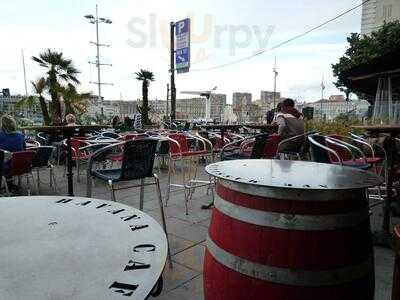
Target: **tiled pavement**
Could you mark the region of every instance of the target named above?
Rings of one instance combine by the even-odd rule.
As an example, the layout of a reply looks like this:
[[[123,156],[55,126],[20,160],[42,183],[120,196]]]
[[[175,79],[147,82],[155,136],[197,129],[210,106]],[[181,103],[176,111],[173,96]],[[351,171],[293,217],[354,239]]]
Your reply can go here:
[[[169,231],[171,249],[174,265],[173,270],[166,265],[164,272],[164,288],[162,294],[156,299],[165,300],[176,299],[183,300],[188,299],[192,300],[203,299],[202,266],[206,237],[212,211],[200,209],[201,205],[208,203],[210,199],[205,188],[199,188],[194,194],[192,201],[190,202],[189,215],[185,216],[185,209],[182,191],[172,194],[166,210],[167,220],[167,226]],[[375,247],[376,283],[376,300],[390,299],[393,267],[393,252],[389,249]],[[145,187],[145,196],[144,211],[160,222],[160,214],[154,186]],[[138,208],[139,204],[139,192],[134,192],[130,189],[116,192],[117,201]],[[95,182],[92,198],[110,200],[110,195],[104,184],[100,182]],[[63,175],[62,168],[58,168],[57,172],[58,194],[66,194],[66,179]],[[75,176],[75,196],[86,196],[86,180],[85,175],[81,175],[81,183],[76,182]],[[43,173],[41,177],[43,182],[41,188],[40,195],[46,195],[55,194],[48,186],[48,174]],[[373,229],[377,229],[380,225],[382,218],[381,208],[376,208],[371,217]],[[160,177],[162,191],[166,191],[167,174],[162,173]]]

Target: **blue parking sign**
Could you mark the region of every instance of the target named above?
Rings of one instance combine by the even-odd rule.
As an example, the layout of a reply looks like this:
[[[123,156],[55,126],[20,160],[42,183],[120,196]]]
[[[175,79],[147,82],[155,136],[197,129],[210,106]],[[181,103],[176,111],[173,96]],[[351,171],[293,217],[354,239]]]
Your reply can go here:
[[[175,67],[178,73],[188,72],[190,65],[190,19],[185,19],[175,23],[175,41],[176,45],[175,62]]]

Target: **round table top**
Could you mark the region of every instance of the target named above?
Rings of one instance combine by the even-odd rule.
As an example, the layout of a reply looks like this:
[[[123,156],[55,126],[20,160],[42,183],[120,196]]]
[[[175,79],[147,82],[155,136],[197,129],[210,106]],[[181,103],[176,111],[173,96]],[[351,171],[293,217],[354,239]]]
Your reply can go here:
[[[237,124],[217,124],[213,125],[205,125],[199,126],[208,129],[237,129],[243,127],[243,125]]]
[[[25,130],[30,130],[48,133],[66,133],[83,132],[100,130],[106,128],[110,128],[110,126],[108,125],[80,125],[72,126],[63,125],[59,126],[33,126],[23,127],[20,129]]]
[[[278,125],[274,124],[245,124],[244,127],[246,127],[254,129],[277,129],[278,127]]]
[[[226,181],[230,181],[248,185],[252,185],[260,187],[266,187],[293,190],[315,190],[319,191],[334,190],[360,189],[378,185],[383,182],[382,178],[373,173],[364,171],[349,167],[311,162],[301,161],[277,160],[256,159],[252,160],[238,160],[218,162],[207,166],[205,171],[211,175]]]
[[[19,299],[145,299],[153,288],[162,273],[167,258],[167,241],[163,229],[153,218],[138,210],[119,203],[88,198],[53,196],[38,196],[34,197],[18,197],[2,198],[0,202],[0,258],[0,299]]]
[[[120,140],[119,140],[111,138],[106,138],[108,139],[95,139],[89,140],[91,139],[85,140],[84,141],[91,144],[102,144],[102,143],[106,144],[110,144],[122,142],[124,141]]]

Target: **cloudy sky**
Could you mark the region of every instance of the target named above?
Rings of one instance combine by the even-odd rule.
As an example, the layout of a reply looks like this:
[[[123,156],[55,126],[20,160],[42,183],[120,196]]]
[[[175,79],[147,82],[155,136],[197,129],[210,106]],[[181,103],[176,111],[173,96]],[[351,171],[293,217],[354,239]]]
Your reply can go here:
[[[269,51],[250,60],[220,68],[215,67],[246,57],[260,50],[274,46],[323,22],[358,4],[362,0],[247,0],[188,0],[148,1],[128,0],[34,0],[1,1],[0,14],[1,57],[0,62],[0,88],[9,87],[12,93],[25,93],[20,49],[24,49],[28,81],[36,79],[44,71],[29,58],[48,48],[63,52],[66,57],[71,58],[80,70],[81,91],[98,91],[89,81],[97,81],[96,68],[87,62],[94,59],[96,48],[88,42],[95,39],[95,26],[88,23],[83,15],[94,14],[96,2],[99,6],[99,16],[111,19],[113,24],[100,24],[100,42],[112,44],[110,48],[101,48],[101,60],[114,66],[102,68],[102,81],[112,82],[114,86],[103,86],[103,95],[107,99],[138,99],[141,94],[141,85],[135,80],[134,73],[142,68],[153,71],[157,80],[150,87],[150,98],[166,99],[166,86],[169,81],[169,22],[192,17],[192,67],[190,73],[177,75],[176,82],[179,97],[183,97],[179,91],[208,89],[218,86],[217,92],[227,94],[230,103],[232,92],[252,92],[254,99],[259,99],[260,90],[272,90],[274,57],[276,56],[278,67],[278,89],[285,96],[313,102],[320,98],[321,79],[324,74],[327,95],[338,93],[332,83],[331,64],[336,62],[346,49],[346,37],[352,32],[360,32],[361,8],[351,13],[315,32],[273,51]]]

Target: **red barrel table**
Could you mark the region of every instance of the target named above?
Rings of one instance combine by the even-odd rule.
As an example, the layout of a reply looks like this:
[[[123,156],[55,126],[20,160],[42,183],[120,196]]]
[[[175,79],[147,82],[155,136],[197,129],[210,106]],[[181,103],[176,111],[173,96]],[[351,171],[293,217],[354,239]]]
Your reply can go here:
[[[220,162],[207,166],[206,171],[217,178],[215,206],[212,215],[204,261],[204,293],[207,300],[221,299],[306,300],[358,300],[374,299],[374,268],[373,251],[366,188],[380,184],[383,180],[375,174],[347,167],[309,162],[269,160],[237,160]]]

